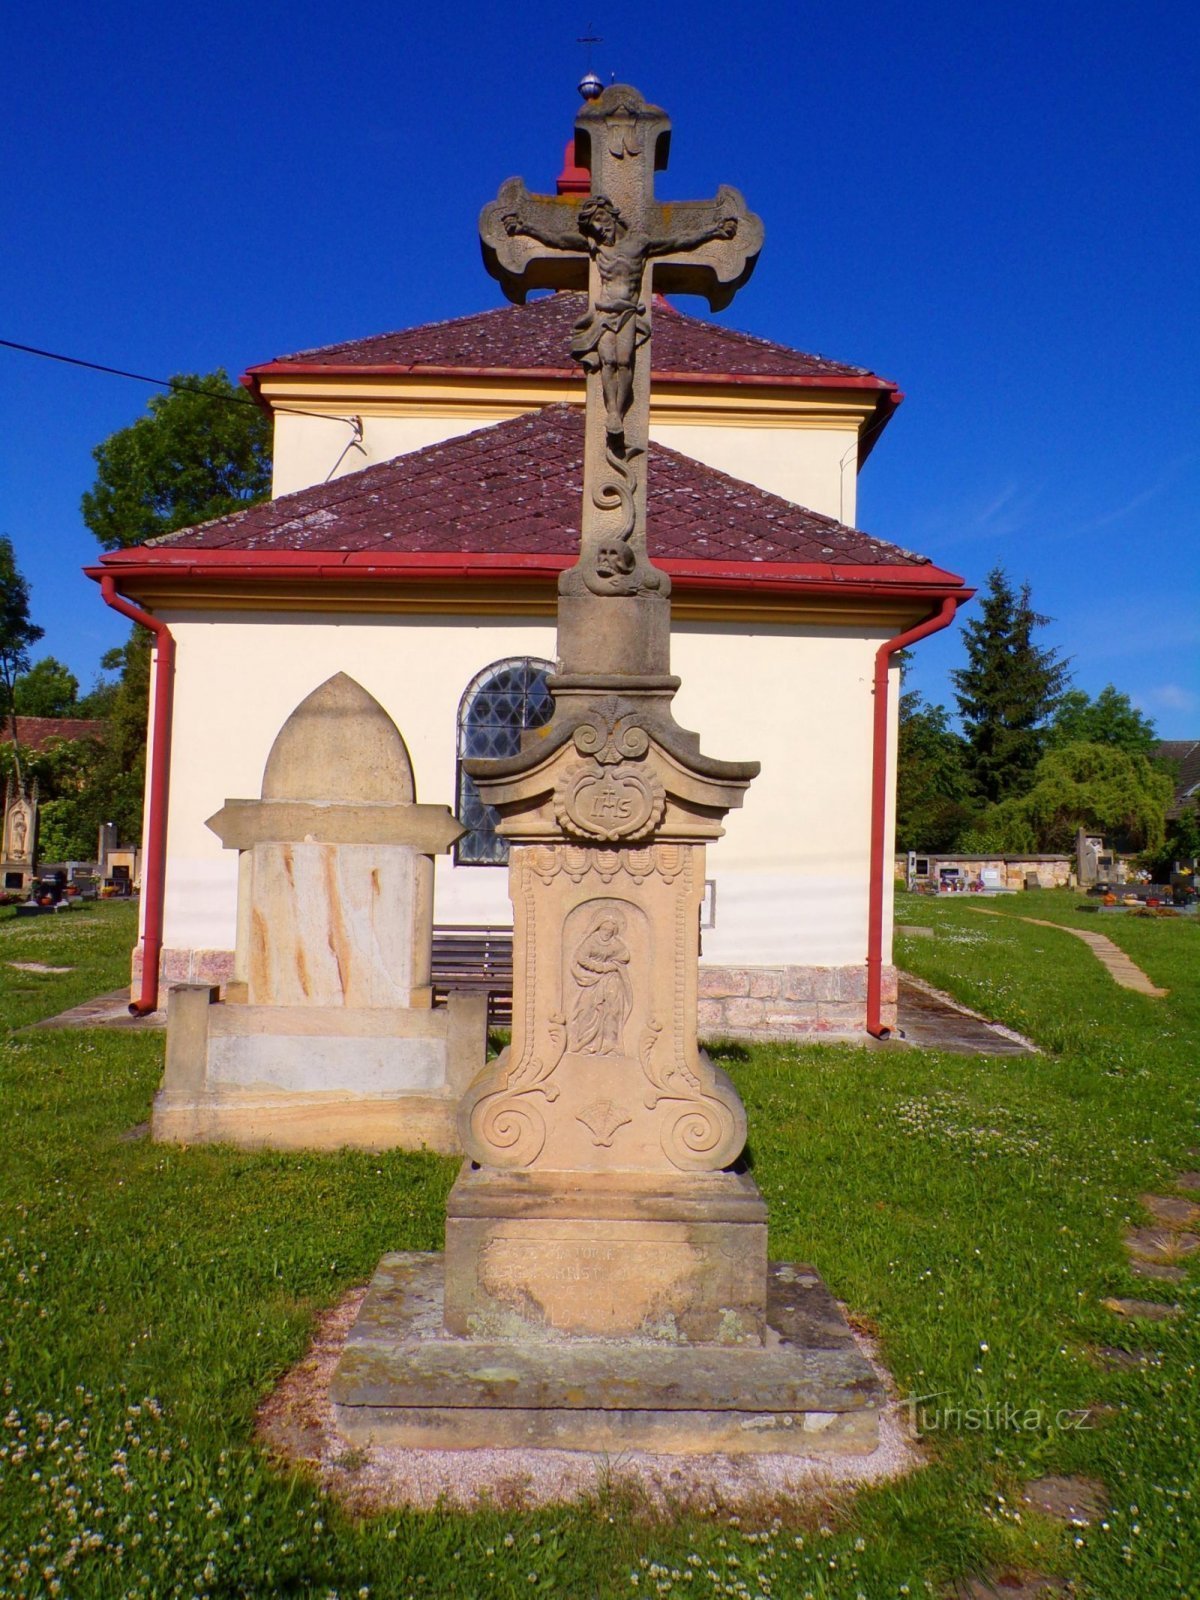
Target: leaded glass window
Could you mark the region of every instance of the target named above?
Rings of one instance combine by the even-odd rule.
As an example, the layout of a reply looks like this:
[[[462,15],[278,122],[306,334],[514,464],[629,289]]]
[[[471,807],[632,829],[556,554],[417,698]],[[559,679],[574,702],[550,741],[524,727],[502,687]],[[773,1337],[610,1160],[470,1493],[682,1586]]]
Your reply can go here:
[[[463,757],[503,758],[519,753],[522,731],[547,724],[553,712],[553,701],[545,681],[554,669],[552,663],[538,658],[512,658],[491,664],[474,678],[459,703],[458,722],[457,816],[468,830],[455,846],[455,863],[502,866],[508,863],[508,843],[496,834],[497,811],[483,804],[474,782],[462,767]]]

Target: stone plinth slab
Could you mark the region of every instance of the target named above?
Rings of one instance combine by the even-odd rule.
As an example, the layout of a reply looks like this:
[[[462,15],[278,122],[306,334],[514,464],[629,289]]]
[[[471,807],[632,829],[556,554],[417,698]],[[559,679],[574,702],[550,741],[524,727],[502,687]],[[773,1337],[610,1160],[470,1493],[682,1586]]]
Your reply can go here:
[[[155,1097],[151,1126],[154,1140],[180,1144],[223,1143],[250,1149],[313,1150],[357,1149],[377,1152],[397,1148],[432,1151],[453,1156],[458,1150],[454,1100],[433,1093],[381,1096],[281,1091],[271,1094],[231,1091],[206,1092],[197,1096],[178,1096],[161,1089]]]
[[[203,985],[179,985],[169,992],[166,1064],[162,1087],[155,1099],[151,1126],[155,1139],[182,1143],[230,1142],[253,1147],[334,1149],[345,1146],[376,1150],[399,1146],[458,1153],[456,1113],[459,1096],[484,1052],[486,1041],[486,997],[456,992],[445,1009],[296,1007],[215,1004],[217,989]]]
[[[766,1325],[766,1207],[752,1179],[744,1174],[677,1175],[667,1184],[635,1174],[496,1174],[466,1164],[452,1191],[447,1205],[445,1311],[447,1332],[462,1336],[533,1340],[556,1336],[634,1336],[725,1344],[762,1343]]]
[[[764,1346],[685,1345],[664,1340],[551,1338],[527,1342],[453,1337],[444,1330],[441,1257],[399,1252],[384,1257],[351,1334],[330,1391],[339,1428],[354,1442],[414,1448],[462,1449],[533,1446],[586,1450],[644,1449],[672,1453],[780,1453],[821,1455],[870,1452],[877,1444],[883,1386],[857,1347],[833,1297],[811,1268],[774,1263],[767,1271],[768,1337]]]

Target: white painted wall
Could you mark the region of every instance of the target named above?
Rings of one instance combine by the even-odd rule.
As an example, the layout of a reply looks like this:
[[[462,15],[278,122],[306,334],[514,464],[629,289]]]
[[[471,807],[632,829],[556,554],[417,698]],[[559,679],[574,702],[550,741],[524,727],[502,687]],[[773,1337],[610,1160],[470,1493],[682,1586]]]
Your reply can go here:
[[[655,423],[652,412],[650,433],[653,440],[793,502],[855,525],[858,434],[855,428]],[[365,415],[361,444],[352,444],[353,433],[346,421],[279,412],[276,416],[273,496],[285,494],[338,477],[520,414],[520,408],[497,409],[485,418]]]
[[[673,668],[684,680],[675,704],[679,723],[700,732],[704,752],[723,759],[760,759],[763,771],[709,855],[708,875],[717,880],[717,924],[704,937],[704,960],[715,963],[850,965],[865,959],[871,738],[871,677],[875,647],[887,630],[682,623],[673,635]],[[165,612],[177,642],[164,944],[169,948],[233,948],[236,922],[236,859],[203,824],[229,798],[257,798],[268,751],[282,723],[303,698],[333,673],[345,670],[377,698],[398,724],[413,760],[418,800],[453,806],[457,701],[471,678],[489,663],[513,654],[554,658],[552,621],[429,617],[361,617],[342,614]],[[510,922],[506,872],[492,868],[456,868],[444,857],[438,862],[435,913],[438,922]]]

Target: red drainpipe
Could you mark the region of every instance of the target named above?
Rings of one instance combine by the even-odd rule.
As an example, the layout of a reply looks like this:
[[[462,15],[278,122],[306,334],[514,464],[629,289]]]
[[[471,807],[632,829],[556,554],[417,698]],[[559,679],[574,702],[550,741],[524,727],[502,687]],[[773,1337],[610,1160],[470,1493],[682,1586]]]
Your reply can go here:
[[[887,751],[889,666],[891,658],[896,652],[949,625],[960,603],[969,593],[943,596],[937,609],[921,622],[881,644],[875,655],[874,685],[870,859],[868,926],[866,1031],[876,1038],[887,1038],[891,1031],[881,1023],[882,985],[883,914],[886,865],[886,806],[888,787]]]
[[[130,1003],[129,1012],[136,1016],[147,1016],[158,1008],[160,961],[163,935],[168,788],[175,642],[166,623],[117,594],[115,575],[105,573],[99,578],[103,600],[113,609],[153,632],[157,651],[155,674],[154,716],[150,746],[151,757],[145,854],[141,890],[143,906],[142,969],[139,996]]]

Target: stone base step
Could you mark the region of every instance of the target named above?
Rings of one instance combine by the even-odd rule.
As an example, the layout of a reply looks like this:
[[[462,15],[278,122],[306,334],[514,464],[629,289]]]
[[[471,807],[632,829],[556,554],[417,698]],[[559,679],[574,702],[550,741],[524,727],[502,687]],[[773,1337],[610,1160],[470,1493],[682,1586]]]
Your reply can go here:
[[[876,1448],[883,1389],[825,1285],[812,1268],[776,1263],[769,1268],[767,1339],[763,1346],[729,1346],[555,1336],[501,1342],[448,1336],[442,1324],[442,1256],[399,1252],[382,1259],[330,1389],[338,1426],[353,1443],[410,1448],[457,1449],[535,1447],[608,1452],[633,1449],[677,1454],[772,1453],[819,1456],[868,1453]]]

